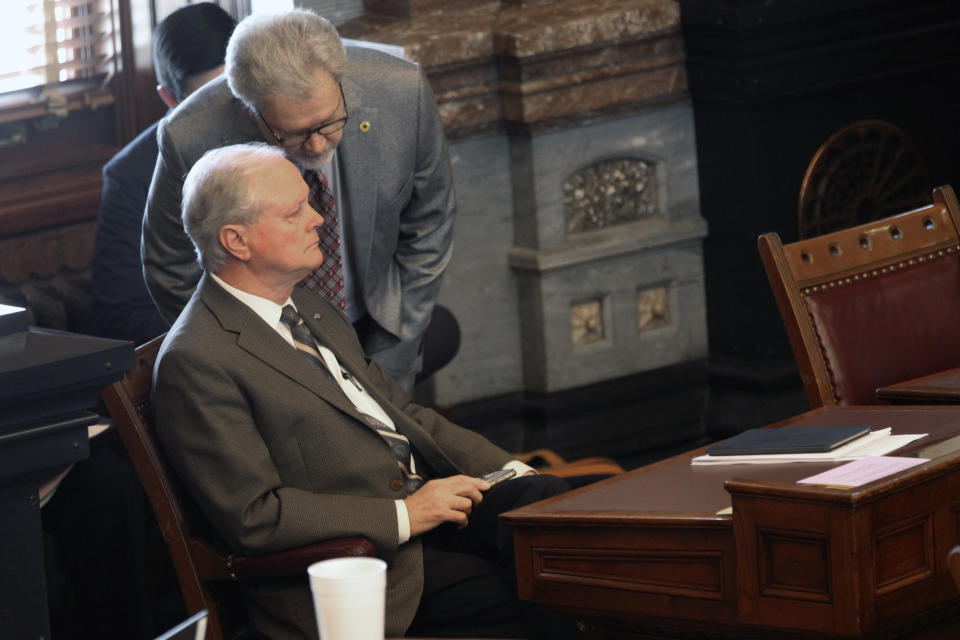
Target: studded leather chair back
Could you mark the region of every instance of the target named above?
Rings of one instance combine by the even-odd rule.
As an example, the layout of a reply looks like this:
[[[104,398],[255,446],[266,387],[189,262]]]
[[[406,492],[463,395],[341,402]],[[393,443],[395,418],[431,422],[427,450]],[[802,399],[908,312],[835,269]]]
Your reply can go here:
[[[758,241],[760,253],[790,340],[811,406],[876,404],[876,388],[960,365],[960,209],[951,186],[933,189],[933,204],[884,219],[783,246],[777,233],[763,234]]]

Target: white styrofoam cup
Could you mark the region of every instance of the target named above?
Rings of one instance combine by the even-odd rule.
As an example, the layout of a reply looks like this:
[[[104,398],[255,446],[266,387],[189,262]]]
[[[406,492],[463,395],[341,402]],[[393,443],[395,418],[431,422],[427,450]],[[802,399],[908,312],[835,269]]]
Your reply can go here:
[[[316,562],[307,569],[312,591],[320,639],[325,640],[383,640],[385,632],[385,606],[386,564],[382,559],[363,557],[347,557]]]

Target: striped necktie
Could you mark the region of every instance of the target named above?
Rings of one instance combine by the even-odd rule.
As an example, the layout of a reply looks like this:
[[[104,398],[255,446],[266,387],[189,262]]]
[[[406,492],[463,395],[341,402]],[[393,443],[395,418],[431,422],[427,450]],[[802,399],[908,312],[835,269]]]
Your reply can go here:
[[[323,264],[304,279],[303,284],[308,288],[328,298],[342,310],[345,310],[345,290],[344,273],[338,217],[334,196],[325,175],[318,171],[311,170],[304,172],[303,177],[309,188],[308,203],[325,219],[318,230],[318,245],[324,256]]]
[[[424,477],[410,471],[411,451],[409,440],[404,436],[379,420],[363,412],[358,412],[367,426],[378,433],[394,454],[403,476],[406,493],[411,494],[421,487],[425,481]],[[333,376],[319,352],[315,339],[298,312],[292,305],[285,305],[281,312],[281,321],[290,328],[294,343],[297,349],[312,360],[314,364]],[[360,388],[343,369],[341,374]]]

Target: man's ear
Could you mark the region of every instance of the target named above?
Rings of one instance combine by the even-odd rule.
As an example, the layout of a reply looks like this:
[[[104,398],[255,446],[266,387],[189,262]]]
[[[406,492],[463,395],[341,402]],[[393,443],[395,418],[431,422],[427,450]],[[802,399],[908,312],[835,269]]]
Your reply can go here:
[[[173,109],[178,105],[178,102],[172,93],[167,89],[161,85],[157,85],[157,91],[161,99],[168,108]]]
[[[238,260],[244,262],[249,261],[251,257],[250,249],[245,237],[246,229],[243,225],[230,224],[221,227],[219,237],[221,243],[228,253]]]

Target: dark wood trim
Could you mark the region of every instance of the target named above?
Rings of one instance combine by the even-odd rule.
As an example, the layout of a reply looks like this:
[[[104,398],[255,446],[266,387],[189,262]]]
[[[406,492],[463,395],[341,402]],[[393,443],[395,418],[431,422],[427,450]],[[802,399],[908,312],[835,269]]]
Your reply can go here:
[[[93,162],[52,172],[31,176],[12,184],[0,184],[0,238],[55,227],[69,223],[95,219],[99,206],[101,186],[101,164],[110,158],[108,153]]]

